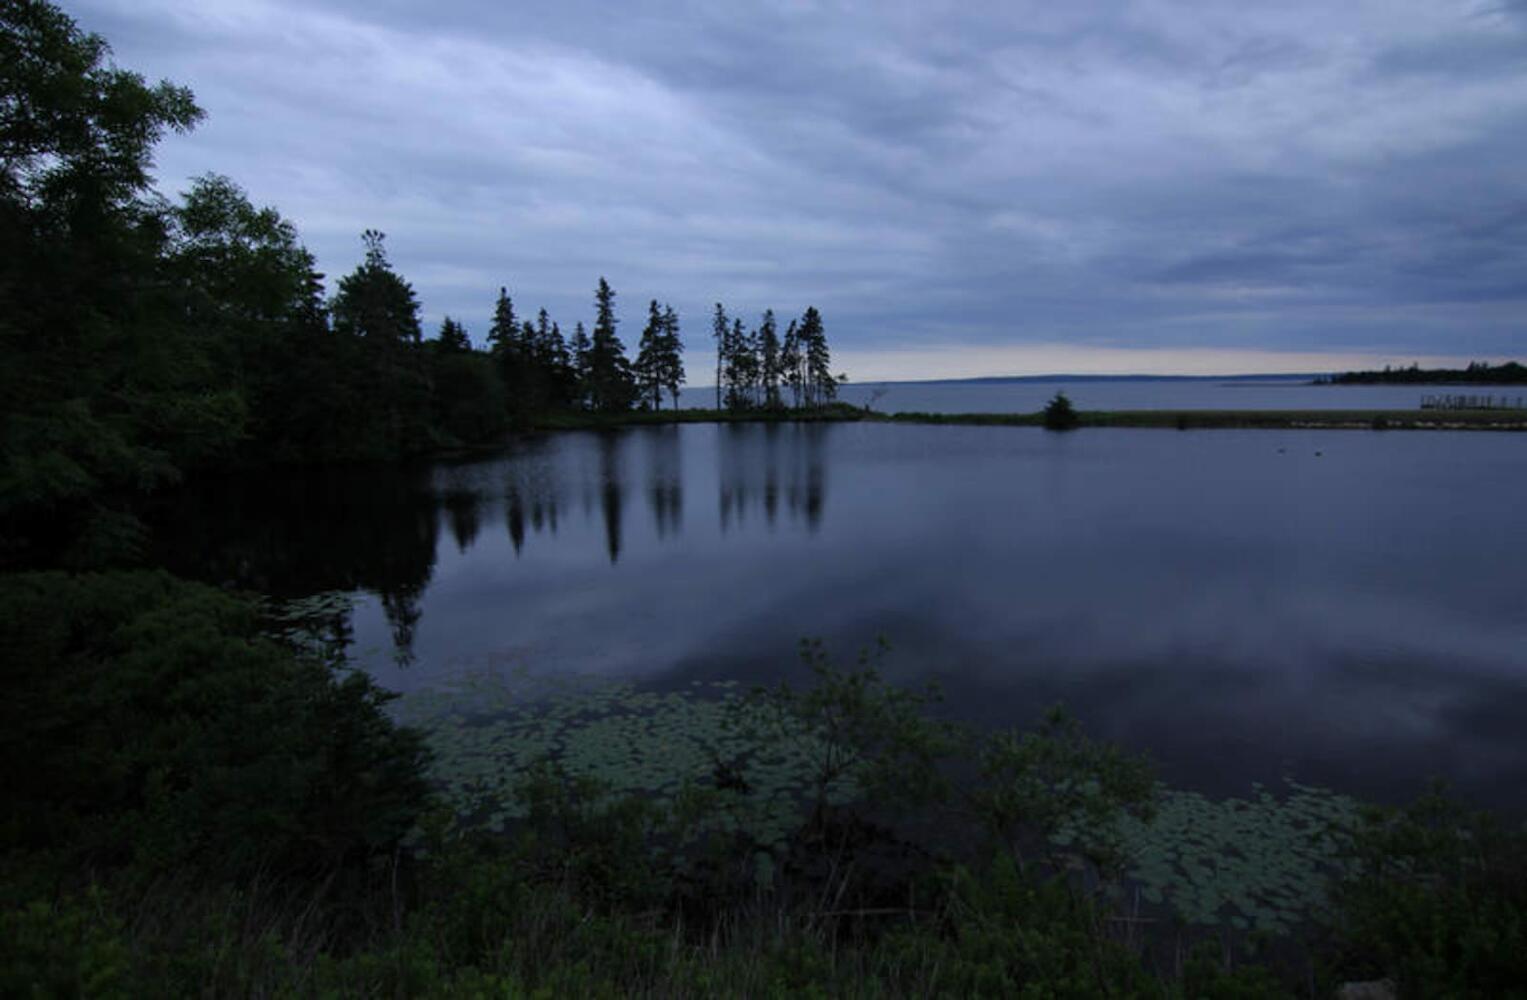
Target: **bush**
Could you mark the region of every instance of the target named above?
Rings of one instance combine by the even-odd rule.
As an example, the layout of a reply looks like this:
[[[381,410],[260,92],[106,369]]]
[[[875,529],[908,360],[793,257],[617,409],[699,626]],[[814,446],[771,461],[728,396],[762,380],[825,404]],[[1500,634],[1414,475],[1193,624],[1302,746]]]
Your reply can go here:
[[[0,657],[8,695],[0,714],[0,755],[12,765],[8,793],[0,810],[0,848],[50,849],[77,862],[143,864],[147,873],[200,864],[225,872],[317,870],[390,850],[411,826],[426,800],[423,744],[413,733],[396,728],[381,710],[387,697],[364,676],[300,653],[261,634],[258,604],[156,571],[74,575],[53,572],[0,578]]]
[[[1406,996],[1519,996],[1527,977],[1527,831],[1506,830],[1488,815],[1470,815],[1435,789],[1402,812],[1374,811],[1355,838],[1356,874],[1340,888],[1335,932],[1335,979],[1394,979]]]
[[[1068,430],[1077,427],[1080,422],[1079,416],[1073,405],[1064,392],[1058,391],[1054,397],[1046,404],[1044,411],[1044,425],[1047,429],[1056,430]]]

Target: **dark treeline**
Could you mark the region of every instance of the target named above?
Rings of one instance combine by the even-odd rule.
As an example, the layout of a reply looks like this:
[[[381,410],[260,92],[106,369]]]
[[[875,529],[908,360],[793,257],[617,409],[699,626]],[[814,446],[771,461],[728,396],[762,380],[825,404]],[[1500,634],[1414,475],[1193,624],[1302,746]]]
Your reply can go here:
[[[1473,362],[1463,369],[1422,369],[1417,363],[1407,368],[1394,368],[1387,366],[1381,371],[1360,371],[1338,374],[1321,381],[1336,384],[1527,384],[1527,367],[1517,362],[1507,362],[1493,367],[1485,362]]]
[[[833,401],[844,376],[832,376],[830,369],[830,355],[820,312],[809,306],[799,321],[792,319],[781,338],[772,308],[765,311],[758,327],[747,330],[740,318],[729,318],[722,303],[715,304],[712,327],[717,353],[716,407],[737,410],[785,410],[785,395],[788,391],[792,408],[823,406]]]
[[[273,208],[257,207],[232,179],[202,176],[175,202],[154,191],[150,175],[152,146],[167,132],[188,132],[204,115],[187,90],[111,66],[106,45],[49,4],[31,0],[4,6],[4,101],[0,124],[0,372],[0,565],[103,565],[128,559],[141,549],[142,526],[132,512],[139,497],[193,470],[392,459],[489,441],[557,414],[614,413],[676,404],[685,376],[678,313],[653,299],[633,362],[617,333],[615,293],[602,277],[596,285],[592,331],[577,322],[570,339],[544,309],[522,319],[506,289],[500,289],[481,351],[460,319],[449,316],[426,338],[418,296],[389,260],[384,233],[366,230],[361,263],[339,281],[331,298],[293,224]],[[825,402],[833,394],[820,315],[810,308],[780,344],[767,314],[765,330],[726,342],[728,398],[732,406],[779,406],[784,385],[799,406]]]

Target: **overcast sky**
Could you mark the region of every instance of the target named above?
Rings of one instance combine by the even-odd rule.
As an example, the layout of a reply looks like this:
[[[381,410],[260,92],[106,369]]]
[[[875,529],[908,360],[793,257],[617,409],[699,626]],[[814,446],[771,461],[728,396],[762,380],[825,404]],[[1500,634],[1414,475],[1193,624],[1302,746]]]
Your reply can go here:
[[[192,134],[159,147],[159,178],[166,194],[206,171],[225,173],[292,220],[333,281],[359,262],[363,228],[383,229],[394,265],[418,290],[430,332],[449,312],[481,343],[498,286],[507,285],[522,314],[545,305],[566,331],[592,314],[592,287],[603,274],[617,291],[623,338],[632,348],[653,296],[680,310],[694,384],[707,382],[710,306],[718,300],[753,324],[765,306],[791,317],[813,303],[823,311],[837,367],[862,379],[1066,371],[1245,372],[1527,356],[1527,0],[1037,3],[529,3],[451,0],[64,0],[67,12],[112,43],[119,65],[189,86],[210,117]]]

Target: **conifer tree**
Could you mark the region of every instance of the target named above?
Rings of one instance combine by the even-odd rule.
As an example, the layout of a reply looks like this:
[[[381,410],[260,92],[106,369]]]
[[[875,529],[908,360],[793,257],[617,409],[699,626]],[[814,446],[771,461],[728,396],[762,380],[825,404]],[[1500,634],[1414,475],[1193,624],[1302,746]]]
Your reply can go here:
[[[551,335],[551,322],[548,311],[543,307],[538,311],[531,351],[534,362],[544,376],[554,363],[555,351]]]
[[[724,396],[725,407],[730,410],[742,409],[743,404],[741,387],[742,383],[742,367],[741,354],[743,331],[740,319],[733,319],[730,327],[725,331],[723,339],[725,363],[723,373],[726,389]]]
[[[758,359],[761,383],[763,391],[763,404],[766,408],[775,409],[781,406],[779,387],[782,373],[780,344],[777,332],[775,319],[772,309],[765,309],[758,333]]]
[[[493,318],[486,340],[489,351],[496,356],[505,354],[516,338],[517,324],[512,301],[505,287],[501,287],[495,306]]]
[[[579,320],[576,324],[571,346],[572,364],[575,386],[574,401],[579,408],[584,408],[589,404],[590,388],[592,380],[591,367],[592,345],[583,323]]]
[[[378,427],[387,450],[404,453],[421,449],[430,442],[431,383],[418,348],[421,338],[418,301],[411,286],[392,269],[385,252],[383,233],[368,229],[362,237],[366,247],[365,260],[356,270],[341,280],[331,311],[337,335],[353,337],[366,346],[362,356],[372,404],[382,412]]]
[[[784,381],[791,389],[794,408],[799,408],[802,404],[802,396],[804,380],[803,373],[803,359],[797,322],[792,319],[787,328],[780,354],[780,364]]]
[[[534,407],[531,389],[531,360],[528,350],[529,342],[516,316],[512,299],[505,288],[501,286],[495,306],[493,318],[487,337],[488,348],[494,360],[496,369],[503,383],[510,411],[522,422],[528,419]]]
[[[661,397],[663,386],[663,355],[664,319],[657,302],[654,298],[649,304],[649,316],[640,338],[637,356],[632,367],[643,405],[650,403],[654,410],[660,409]]]
[[[636,388],[629,360],[616,332],[617,320],[614,313],[614,292],[602,276],[595,291],[596,317],[589,355],[590,397],[595,410],[618,411],[628,409],[636,395]]]
[[[756,333],[748,332],[740,319],[735,319],[726,339],[727,364],[725,374],[727,382],[727,407],[739,411],[756,405],[759,368],[757,352]]]
[[[685,382],[683,352],[678,315],[671,305],[665,304],[662,319],[662,328],[660,358],[660,383],[670,393],[674,410],[678,408],[680,386]]]
[[[554,320],[551,327],[550,346],[550,354],[554,362],[565,367],[569,364],[568,348],[558,323]]]
[[[435,340],[437,350],[442,353],[465,353],[471,351],[471,343],[463,325],[448,315],[443,319]]]
[[[805,380],[808,405],[817,406],[823,405],[836,397],[837,381],[830,372],[830,354],[821,317],[815,307],[808,307],[802,318],[799,331],[806,367]]]
[[[341,281],[332,310],[335,327],[339,332],[354,335],[387,347],[418,344],[421,339],[419,304],[411,285],[393,271],[384,250],[385,233],[369,229],[361,235],[366,248],[364,263]]]
[[[722,396],[724,377],[727,366],[727,358],[731,327],[723,305],[718,301],[714,307],[712,334],[716,344],[717,361],[716,374],[716,397],[715,408],[719,411],[722,405]]]
[[[553,404],[560,408],[577,405],[577,376],[569,348],[557,322],[552,321],[548,352],[553,389]]]

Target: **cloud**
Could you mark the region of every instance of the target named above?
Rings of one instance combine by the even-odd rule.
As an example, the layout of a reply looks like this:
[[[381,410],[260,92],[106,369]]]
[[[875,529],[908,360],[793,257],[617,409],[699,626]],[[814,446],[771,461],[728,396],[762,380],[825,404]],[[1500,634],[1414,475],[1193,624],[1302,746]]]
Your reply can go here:
[[[1296,2],[1258,10],[1201,2],[866,5],[828,2],[503,5],[468,0],[302,3],[291,0],[79,0],[69,12],[112,41],[122,65],[192,86],[211,117],[195,135],[166,141],[158,160],[168,190],[209,169],[228,174],[293,219],[331,277],[356,265],[362,228],[386,230],[395,265],[416,285],[432,323],[448,311],[481,337],[497,286],[506,284],[524,309],[545,305],[565,328],[590,315],[592,285],[604,274],[617,289],[630,338],[648,297],[672,302],[682,314],[696,372],[704,371],[709,308],[717,300],[752,321],[766,306],[788,315],[819,305],[836,347],[867,364],[914,350],[1002,351],[1065,344],[1077,358],[1101,349],[1501,356],[1527,354],[1527,174],[1527,19],[1519,2]]]

